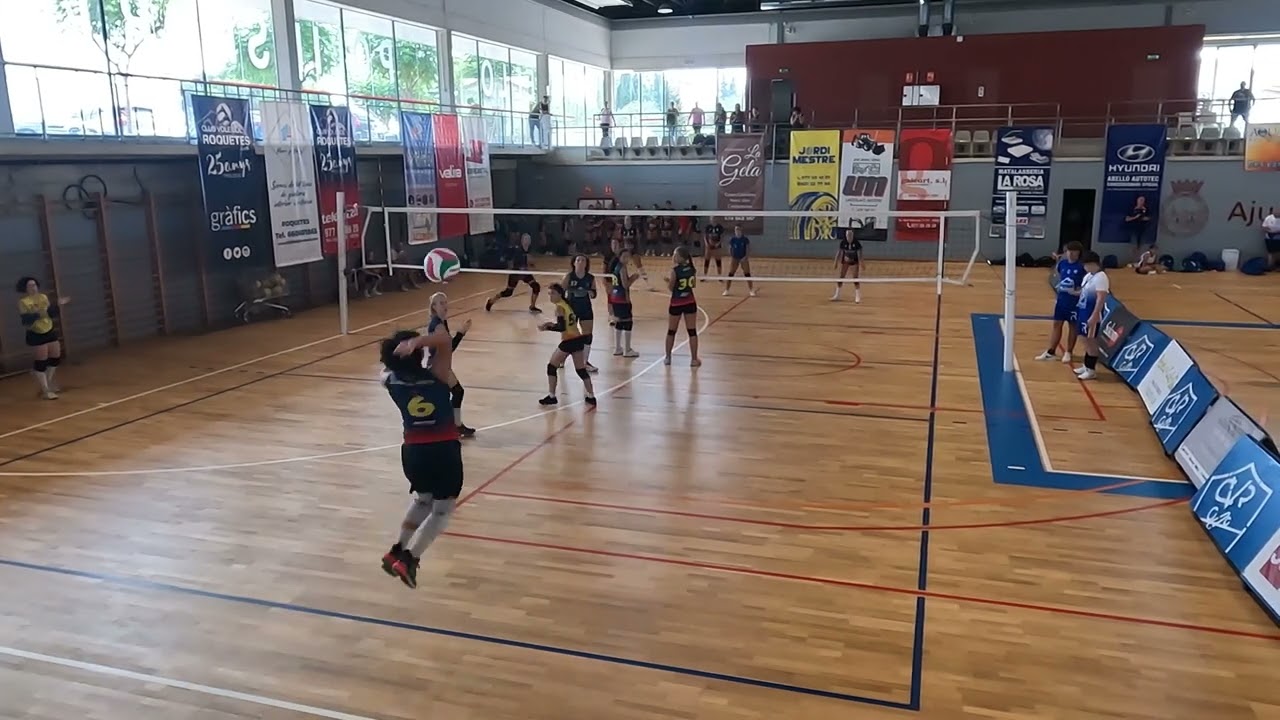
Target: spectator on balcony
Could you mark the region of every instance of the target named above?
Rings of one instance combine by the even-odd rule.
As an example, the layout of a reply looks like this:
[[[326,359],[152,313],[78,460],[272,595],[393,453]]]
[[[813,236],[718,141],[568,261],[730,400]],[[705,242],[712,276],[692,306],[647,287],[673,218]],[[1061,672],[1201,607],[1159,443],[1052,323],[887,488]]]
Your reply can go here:
[[[541,102],[534,102],[531,106],[528,118],[529,136],[529,142],[541,148],[542,144]]]
[[[666,125],[666,131],[665,138],[667,142],[673,143],[677,133],[679,118],[680,114],[676,103],[672,102],[666,113],[665,121]]]
[[[789,120],[789,126],[793,129],[802,129],[806,127],[806,124],[803,112],[799,105],[792,108]]]
[[[746,116],[742,109],[740,104],[736,104],[730,118],[730,122],[733,133],[737,134],[744,133],[746,128]]]
[[[541,100],[538,106],[540,121],[542,145],[549,150],[552,144],[551,139],[551,112],[550,99],[549,95],[544,95]]]
[[[1247,128],[1249,112],[1255,101],[1255,97],[1247,86],[1247,82],[1241,82],[1239,89],[1232,94],[1230,98],[1231,107],[1230,126],[1234,126],[1237,118],[1243,119]]]
[[[699,136],[704,123],[704,111],[696,101],[690,113],[690,123],[695,137]]]
[[[727,114],[723,105],[721,102],[716,102],[713,119],[716,135],[724,134],[726,129],[727,119]]]
[[[610,108],[610,104],[606,102],[600,112],[598,121],[602,132],[602,139],[607,140],[610,138],[611,129],[614,124],[614,118]]]
[[[749,120],[751,132],[755,133],[764,132],[764,123],[759,113],[758,108],[752,107],[750,111]]]

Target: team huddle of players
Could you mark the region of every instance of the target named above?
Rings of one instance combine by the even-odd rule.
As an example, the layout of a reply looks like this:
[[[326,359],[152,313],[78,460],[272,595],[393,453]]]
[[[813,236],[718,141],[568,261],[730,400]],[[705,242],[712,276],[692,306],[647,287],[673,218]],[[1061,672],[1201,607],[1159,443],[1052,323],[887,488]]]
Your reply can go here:
[[[411,588],[417,587],[417,574],[422,554],[443,531],[457,502],[464,481],[460,439],[476,432],[462,422],[463,389],[453,370],[452,355],[470,327],[469,320],[453,335],[448,324],[448,299],[442,292],[431,297],[431,319],[425,334],[404,330],[383,341],[381,348],[382,382],[399,411],[403,422],[402,466],[413,499],[401,523],[398,539],[382,557],[382,569]],[[540,330],[559,333],[559,342],[546,363],[548,394],[539,401],[542,406],[557,406],[558,372],[570,358],[585,390],[585,403],[597,405],[592,376],[599,370],[590,363],[597,285],[587,255],[576,255],[563,279],[547,287],[555,318],[540,325]],[[613,355],[628,358],[638,357],[630,342],[634,327],[633,290],[638,280],[647,280],[637,247],[637,236],[624,225],[605,256],[607,305],[614,336]],[[672,252],[672,268],[665,283],[669,298],[664,363],[669,366],[681,323],[688,336],[692,367],[700,366],[698,335],[697,274],[690,251],[681,245]],[[487,312],[501,299],[511,297],[521,282],[530,286],[530,313],[542,313],[537,303],[542,288],[530,271],[530,237],[525,234],[509,254],[510,273],[505,287],[486,301]],[[834,260],[839,273],[833,300],[839,299],[841,285],[849,275],[858,279],[862,262],[862,245],[851,236],[841,239]],[[730,257],[729,279],[742,269],[751,296],[756,296],[749,259],[750,241],[738,226],[727,243]],[[718,275],[722,271],[721,247],[724,228],[713,220],[705,229],[704,274],[714,261]],[[726,278],[722,295],[729,295],[732,281]],[[855,300],[861,299],[855,279]]]

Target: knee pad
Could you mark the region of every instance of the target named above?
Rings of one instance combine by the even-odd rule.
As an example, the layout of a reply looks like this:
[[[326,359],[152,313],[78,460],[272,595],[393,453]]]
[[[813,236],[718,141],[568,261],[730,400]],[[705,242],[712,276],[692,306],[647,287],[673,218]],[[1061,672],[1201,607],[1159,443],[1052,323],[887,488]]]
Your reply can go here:
[[[585,345],[590,346],[593,341],[593,333],[586,333],[582,336]]]
[[[752,274],[750,272],[744,271],[743,276],[744,274],[744,277],[748,278],[752,277]]]
[[[673,329],[669,329],[667,333],[668,336],[673,337],[677,334],[677,330]]]
[[[737,269],[730,269],[729,273],[728,274],[729,277],[735,277],[737,273]]]
[[[447,516],[454,510],[457,502],[457,497],[445,499],[436,499],[432,505],[432,515]]]
[[[584,368],[576,368],[576,374],[585,381],[588,379],[589,375],[588,371]]]
[[[499,294],[500,297],[511,297],[514,293],[513,288],[508,287],[501,291]]]
[[[48,362],[45,360],[34,360],[32,364],[33,371],[37,373],[43,373],[48,367]]]
[[[557,375],[557,371],[558,367],[551,363],[546,364],[546,372],[549,377],[554,377]]]
[[[617,323],[618,328],[624,331],[629,332],[633,330],[634,322],[633,320],[624,320]]]
[[[47,360],[47,366],[51,368],[58,367],[61,363],[61,356],[57,357],[52,357]]]
[[[459,383],[450,389],[451,403],[453,408],[460,408],[462,404],[465,392],[464,388]]]
[[[536,280],[529,283],[532,293],[536,294],[540,292],[541,288],[540,284]]]
[[[693,338],[697,336],[698,332],[696,328],[688,328],[687,333],[690,338]]]

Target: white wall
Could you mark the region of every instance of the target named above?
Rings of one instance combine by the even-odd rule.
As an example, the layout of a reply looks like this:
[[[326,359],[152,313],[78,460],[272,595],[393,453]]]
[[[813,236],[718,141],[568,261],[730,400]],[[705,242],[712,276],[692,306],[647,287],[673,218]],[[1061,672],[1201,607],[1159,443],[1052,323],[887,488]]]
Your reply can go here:
[[[546,53],[600,67],[610,67],[610,33],[608,25],[604,20],[561,3],[554,5],[536,0],[341,0],[343,5],[446,29],[539,53]]]
[[[776,42],[775,25],[769,22],[761,22],[724,25],[705,23],[690,24],[665,23],[659,26],[621,27],[611,33],[612,67],[616,69],[639,70],[660,70],[690,67],[740,67],[745,65],[745,48],[749,45]]]

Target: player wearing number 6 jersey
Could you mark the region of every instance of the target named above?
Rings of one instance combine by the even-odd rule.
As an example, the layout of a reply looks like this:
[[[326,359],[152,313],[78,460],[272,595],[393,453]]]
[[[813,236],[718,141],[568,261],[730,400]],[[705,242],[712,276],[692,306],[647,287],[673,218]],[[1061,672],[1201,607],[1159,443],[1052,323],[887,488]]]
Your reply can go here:
[[[696,271],[689,252],[684,246],[675,248],[673,255],[673,268],[668,280],[668,288],[671,293],[668,327],[666,339],[664,364],[669,365],[681,316],[683,317],[689,339],[692,368],[702,365],[698,356],[697,319],[697,306],[695,294],[696,280]]]
[[[401,415],[403,424],[402,467],[413,498],[401,524],[398,540],[382,558],[383,571],[400,578],[409,588],[416,588],[416,576],[422,555],[445,528],[463,484],[463,468],[459,430],[454,421],[450,391],[453,340],[442,327],[426,335],[411,331],[401,331],[382,341],[380,359],[384,366],[382,382]],[[424,349],[430,352],[431,364],[424,368]]]

